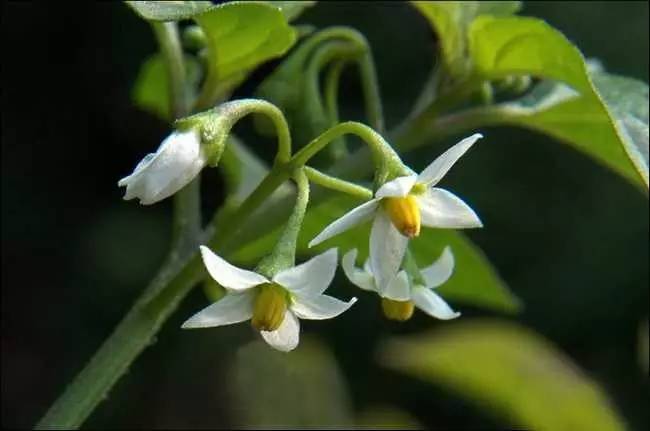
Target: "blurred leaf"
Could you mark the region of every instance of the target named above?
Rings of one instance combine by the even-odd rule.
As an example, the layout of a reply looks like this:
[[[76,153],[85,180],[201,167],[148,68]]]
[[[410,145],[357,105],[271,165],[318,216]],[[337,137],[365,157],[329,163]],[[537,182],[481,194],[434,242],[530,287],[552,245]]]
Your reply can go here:
[[[539,19],[524,17],[504,17],[482,16],[474,20],[468,31],[469,51],[474,67],[474,73],[486,80],[493,80],[515,75],[530,75],[558,80],[568,84],[581,93],[591,93],[591,88],[586,72],[582,55],[561,33]]]
[[[425,427],[414,418],[411,414],[394,406],[380,405],[365,410],[358,414],[356,418],[354,429],[425,429]]]
[[[154,54],[146,59],[141,66],[133,86],[131,94],[132,99],[135,105],[144,110],[153,114],[166,121],[170,121],[171,115],[168,77],[165,65],[161,54]],[[187,89],[188,93],[193,92],[199,82],[201,75],[201,69],[197,60],[189,55],[185,55],[185,61],[187,80]]]
[[[618,137],[622,142],[627,153],[647,185],[649,181],[648,168],[649,148],[649,93],[647,84],[634,79],[603,73],[596,72],[591,75],[594,86],[604,103],[615,126]]]
[[[438,38],[438,43],[442,52],[442,59],[450,73],[455,76],[464,75],[467,70],[466,34],[468,26],[478,15],[485,14],[504,15],[516,13],[522,4],[518,1],[492,1],[488,2],[470,1],[413,1],[412,3],[427,20]]]
[[[238,420],[236,425],[256,428],[277,427],[295,427],[299,428],[312,427],[345,427],[353,424],[350,401],[345,382],[335,358],[325,345],[305,336],[297,348],[289,354],[276,351],[261,341],[257,341],[245,346],[239,350],[229,372],[229,386],[232,396],[231,409]]]
[[[450,245],[454,254],[457,270],[447,283],[439,288],[440,292],[446,299],[485,308],[506,312],[517,312],[521,306],[520,302],[506,286],[480,250],[461,234],[453,230],[423,229],[420,236],[411,242],[412,250],[420,266],[429,265],[440,256],[445,246]],[[309,209],[302,227],[298,243],[298,252],[307,255],[323,251],[331,247],[338,247],[341,256],[345,251],[354,248],[359,249],[359,258],[364,261],[368,255],[368,247],[370,222],[335,237],[316,247],[309,249],[308,242],[318,234],[328,224],[360,203],[355,199],[342,195],[329,200]],[[270,250],[279,233],[279,228],[272,232],[261,236],[238,249],[230,258],[237,262],[250,265],[256,262]]]
[[[295,32],[288,24],[280,10],[265,3],[259,3],[234,2],[220,5],[210,11],[193,17],[206,34],[209,52],[208,79],[224,80],[245,72],[265,61],[284,54],[292,45],[295,40]]]
[[[304,10],[315,5],[317,1],[269,1],[268,3],[279,8],[282,12],[287,20],[287,21],[291,21],[295,19],[304,12]]]
[[[141,17],[147,20],[158,21],[175,21],[192,18],[194,16],[209,10],[216,6],[209,1],[126,1],[126,4],[130,7]]]
[[[506,420],[517,426],[538,430],[621,430],[625,427],[604,394],[595,382],[581,372],[572,361],[535,333],[511,323],[500,321],[480,320],[468,321],[461,318],[458,322],[431,333],[408,337],[391,339],[380,351],[380,360],[388,367],[435,384],[442,385],[463,396],[490,407],[503,415]]]

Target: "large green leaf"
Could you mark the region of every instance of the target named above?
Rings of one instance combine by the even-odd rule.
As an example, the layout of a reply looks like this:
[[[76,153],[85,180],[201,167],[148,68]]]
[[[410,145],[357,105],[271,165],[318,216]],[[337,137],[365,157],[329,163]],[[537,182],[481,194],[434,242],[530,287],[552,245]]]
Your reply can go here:
[[[277,8],[264,3],[233,2],[220,5],[202,14],[193,17],[206,34],[209,53],[208,75],[220,80],[228,79],[237,74],[242,73],[272,58],[283,55],[293,44],[296,36],[293,28],[289,26],[282,12]]]
[[[209,1],[126,1],[126,4],[132,8],[138,15],[147,20],[154,21],[176,21],[191,18],[196,15],[202,13],[215,7],[215,5]]]
[[[144,110],[153,114],[166,121],[171,118],[169,87],[169,81],[168,76],[164,62],[160,54],[154,54],[146,59],[141,66],[133,86],[131,96],[135,105]],[[201,77],[201,69],[198,61],[190,55],[185,55],[185,66],[187,78],[186,82],[187,86],[186,90],[189,97],[190,97]]]
[[[520,308],[520,302],[508,289],[480,250],[461,234],[451,230],[423,229],[420,237],[410,242],[412,250],[420,266],[429,265],[439,257],[445,246],[450,245],[456,261],[456,272],[446,284],[440,288],[440,293],[447,299],[499,311],[514,312]],[[308,242],[333,220],[343,215],[359,202],[347,196],[338,196],[309,209],[301,231],[298,243],[298,252],[305,255],[320,252],[332,247],[338,247],[341,254],[350,249],[357,248],[361,260],[367,258],[370,223],[353,229],[335,237],[312,249],[308,249]],[[279,234],[279,228],[272,232],[257,238],[237,250],[230,258],[242,264],[253,265],[270,250]]]
[[[291,21],[295,19],[304,12],[307,8],[311,7],[316,4],[316,1],[299,1],[296,0],[292,1],[269,1],[268,3],[280,9],[284,15],[287,21]]]
[[[488,2],[470,1],[413,1],[412,3],[429,22],[438,39],[443,61],[451,75],[464,75],[467,70],[466,33],[468,27],[475,18],[482,14],[505,15],[515,13],[520,7],[520,1],[492,1]]]
[[[470,56],[473,63],[474,73],[486,80],[493,80],[515,75],[530,75],[563,81],[582,93],[591,93],[591,88],[587,75],[582,55],[562,34],[541,20],[527,17],[504,17],[482,16],[475,19],[469,28],[468,35]]]
[[[351,405],[345,382],[335,358],[325,345],[315,340],[304,337],[297,348],[289,354],[276,351],[261,341],[254,342],[240,349],[231,365],[228,375],[228,382],[236,425],[257,428],[268,428],[345,427],[353,424]]]
[[[600,430],[604,431],[623,430],[624,426],[601,389],[587,376],[583,374],[571,360],[535,333],[511,323],[491,320],[461,320],[432,332],[410,337],[394,338],[388,341],[380,352],[380,359],[383,364],[391,368],[434,384],[441,385],[502,415],[504,420],[515,426],[539,430]]]

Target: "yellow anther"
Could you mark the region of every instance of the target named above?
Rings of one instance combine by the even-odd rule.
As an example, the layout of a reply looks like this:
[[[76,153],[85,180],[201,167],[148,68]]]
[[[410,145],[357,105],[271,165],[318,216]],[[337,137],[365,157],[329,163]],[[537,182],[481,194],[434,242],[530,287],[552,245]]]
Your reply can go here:
[[[259,287],[259,292],[255,300],[253,314],[251,321],[252,325],[258,330],[265,331],[275,331],[283,322],[288,303],[288,294],[281,286],[274,284],[265,284]]]
[[[410,238],[418,236],[420,232],[420,211],[415,197],[409,194],[405,197],[392,197],[384,199],[384,207],[396,229],[404,235]]]
[[[400,321],[405,321],[411,318],[414,310],[414,303],[411,301],[397,301],[386,298],[382,298],[382,307],[384,314],[388,319]]]

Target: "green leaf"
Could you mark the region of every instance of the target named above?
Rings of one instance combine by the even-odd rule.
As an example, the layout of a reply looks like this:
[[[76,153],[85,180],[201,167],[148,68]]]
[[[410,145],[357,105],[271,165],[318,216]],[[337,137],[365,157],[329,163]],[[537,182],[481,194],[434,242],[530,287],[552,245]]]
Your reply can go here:
[[[135,105],[144,110],[153,114],[166,121],[169,121],[171,114],[169,88],[169,81],[165,64],[161,54],[154,54],[146,59],[141,66],[133,86],[131,94],[132,99]],[[197,60],[189,55],[185,55],[185,65],[187,77],[187,90],[190,94],[194,91],[201,77],[201,69]]]
[[[304,12],[307,8],[311,7],[316,4],[316,1],[269,1],[270,4],[280,9],[284,15],[287,21],[291,21],[295,19]]]
[[[335,358],[325,345],[308,337],[304,337],[297,348],[289,354],[276,351],[261,341],[257,341],[245,346],[238,351],[227,375],[234,414],[236,418],[236,425],[257,428],[275,428],[346,427],[353,423],[350,399],[345,382]]]
[[[554,79],[565,82],[581,93],[591,93],[591,87],[587,77],[583,58],[580,52],[559,32],[541,20],[533,18],[480,16],[469,27],[468,37],[469,41],[469,51],[474,67],[474,73],[484,80],[494,80],[514,75],[529,75]]]
[[[296,36],[294,31],[288,24],[281,11],[277,8],[264,3],[255,3],[236,2],[219,5],[212,10],[193,17],[206,34],[209,54],[208,78],[223,80],[231,78],[235,75],[243,73],[272,58],[283,55],[293,44]]]
[[[461,318],[456,322],[445,326],[436,331],[411,337],[394,338],[388,341],[380,351],[380,361],[387,367],[444,387],[498,413],[514,426],[538,430],[622,430],[626,428],[601,389],[570,360],[547,341],[529,330],[511,323],[493,320],[468,320]]]
[[[449,281],[439,288],[441,295],[450,300],[499,311],[512,313],[520,309],[521,303],[506,286],[480,250],[461,234],[452,230],[430,229],[423,229],[419,237],[409,243],[418,263],[422,267],[430,264],[439,257],[445,246],[449,245],[453,251],[456,263],[456,271]],[[298,243],[298,253],[305,255],[321,252],[331,247],[338,247],[341,255],[351,248],[359,249],[359,258],[364,261],[368,255],[368,249],[370,222],[337,236],[312,249],[308,248],[308,242],[321,232],[324,227],[360,203],[355,199],[342,195],[319,204],[309,210],[305,218]],[[229,256],[233,261],[249,265],[253,265],[270,250],[279,233],[279,228],[248,243]]]
[[[618,136],[631,160],[647,185],[649,181],[648,167],[649,163],[649,115],[648,111],[649,101],[648,85],[643,82],[633,79],[600,72],[596,72],[591,75],[595,89],[602,99],[614,125]]]
[[[492,1],[488,2],[470,1],[413,1],[412,3],[423,16],[428,20],[430,25],[437,36],[442,55],[442,59],[448,70],[454,76],[462,76],[468,71],[467,52],[466,46],[467,42],[466,36],[467,28],[476,17],[483,14],[504,15],[516,13],[522,4],[518,1]]]
[[[177,21],[191,18],[198,14],[208,11],[216,6],[209,1],[126,1],[125,3],[135,11],[138,15],[144,19],[152,21]]]

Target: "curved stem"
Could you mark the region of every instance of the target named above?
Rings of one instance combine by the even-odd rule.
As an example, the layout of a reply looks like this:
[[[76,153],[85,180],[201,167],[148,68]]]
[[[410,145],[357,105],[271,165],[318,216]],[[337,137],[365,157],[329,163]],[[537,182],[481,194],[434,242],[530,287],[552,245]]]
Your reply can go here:
[[[375,182],[380,185],[387,180],[390,176],[396,176],[400,174],[410,174],[407,167],[406,168],[397,154],[381,135],[368,126],[357,122],[345,122],[332,127],[316,138],[294,155],[290,162],[293,167],[300,167],[304,165],[316,154],[337,138],[346,134],[352,134],[361,138],[363,142],[369,146],[373,154],[373,157],[376,168],[376,175]]]
[[[328,175],[313,168],[306,166],[304,169],[307,177],[312,183],[317,184],[323,187],[351,195],[366,200],[372,199],[373,195],[372,191],[359,185]]]

